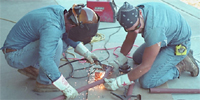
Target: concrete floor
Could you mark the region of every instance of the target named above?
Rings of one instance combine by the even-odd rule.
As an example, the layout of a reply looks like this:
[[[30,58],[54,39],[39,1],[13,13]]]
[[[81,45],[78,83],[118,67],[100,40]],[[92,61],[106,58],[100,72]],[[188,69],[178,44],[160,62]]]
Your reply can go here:
[[[62,94],[61,92],[47,93],[37,93],[32,91],[35,84],[35,80],[28,79],[27,77],[22,75],[18,73],[16,69],[10,67],[7,63],[4,58],[4,54],[0,51],[0,77],[0,89],[1,93],[0,96],[0,100],[46,100],[54,98]],[[28,0],[0,0],[0,46],[2,46],[6,38],[6,37],[10,30],[14,25],[20,18],[28,12],[34,9],[45,6],[55,4],[59,4],[67,8],[67,9],[71,7],[74,3],[86,3],[86,0]],[[179,12],[185,17],[192,29],[192,38],[191,36],[192,45],[191,47],[194,51],[194,57],[200,61],[200,46],[197,44],[200,43],[200,19],[199,14],[200,16],[200,10],[191,6],[181,2],[178,0],[138,0],[137,2],[132,0],[125,0],[135,5],[140,3],[152,1],[161,2],[165,3],[171,6]],[[187,73],[183,73],[180,79],[176,79],[172,81],[166,83],[169,88],[185,88],[200,89],[200,76],[196,77],[192,77]],[[106,46],[108,48],[110,47],[121,46],[126,34],[122,28],[116,34],[112,36]],[[114,29],[100,30],[97,32],[105,35],[105,40],[103,41],[93,43],[92,49],[98,49],[103,47],[109,36],[113,33],[119,29],[116,28],[112,28]],[[175,100],[200,100],[200,94],[172,94],[172,98]],[[76,88],[78,88],[87,84],[88,78],[84,78],[82,79],[69,79],[70,84]],[[86,90],[78,96],[75,100],[86,100],[87,97],[89,100],[95,100],[96,98],[89,98]],[[100,28],[119,26],[118,22],[112,23],[100,22]],[[95,54],[101,59],[107,58],[107,53],[104,51],[96,51]],[[135,45],[140,45],[144,42],[142,37],[138,36],[136,40]],[[67,76],[70,71],[70,67],[62,68],[61,72],[66,74]],[[87,64],[74,63],[74,68],[79,68],[75,66],[80,66],[85,67],[89,65]],[[119,7],[123,4],[124,0],[116,0],[115,3]],[[74,75],[80,76],[87,73],[83,71],[79,72]],[[157,99],[149,97],[150,98],[146,100],[160,100],[162,99]],[[115,57],[111,56],[111,57],[108,61],[113,59]],[[133,51],[138,48],[135,47],[131,50]],[[103,99],[106,100],[112,100],[111,98],[109,99]],[[164,100],[163,95],[157,95],[162,96]],[[63,63],[65,62],[61,62],[61,64]]]

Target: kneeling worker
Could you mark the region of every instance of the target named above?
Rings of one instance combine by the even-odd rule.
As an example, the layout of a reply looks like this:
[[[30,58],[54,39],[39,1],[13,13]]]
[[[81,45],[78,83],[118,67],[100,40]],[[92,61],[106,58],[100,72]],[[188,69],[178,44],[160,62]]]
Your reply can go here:
[[[13,27],[9,33],[2,48],[1,48],[4,54],[8,64],[12,67],[18,69],[19,72],[29,77],[36,79],[36,86],[34,90],[38,92],[45,92],[62,91],[67,98],[68,99],[74,98],[79,94],[67,81],[59,71],[60,58],[64,50],[66,50],[68,46],[72,46],[75,50],[75,52],[85,57],[90,63],[94,63],[93,58],[97,59],[97,57],[86,48],[82,43],[86,44],[91,41],[92,37],[96,35],[98,29],[100,17],[92,10],[89,8],[83,6],[85,5],[78,5],[74,4],[68,11],[63,7],[59,5],[54,5],[48,6],[31,11],[21,18]]]

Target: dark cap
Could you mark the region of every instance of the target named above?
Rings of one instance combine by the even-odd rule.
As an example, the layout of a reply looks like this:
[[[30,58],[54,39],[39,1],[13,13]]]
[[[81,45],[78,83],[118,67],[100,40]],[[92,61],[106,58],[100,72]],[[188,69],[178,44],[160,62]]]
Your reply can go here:
[[[136,22],[138,18],[139,14],[138,9],[134,7],[127,2],[124,2],[123,6],[121,6],[117,13],[117,20],[120,24],[120,25],[124,27],[124,29],[127,29],[133,26]]]

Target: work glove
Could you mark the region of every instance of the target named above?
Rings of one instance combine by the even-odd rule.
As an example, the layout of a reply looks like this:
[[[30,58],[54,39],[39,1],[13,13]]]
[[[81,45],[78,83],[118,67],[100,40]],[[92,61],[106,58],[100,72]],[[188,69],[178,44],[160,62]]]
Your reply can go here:
[[[109,62],[108,64],[114,67],[115,68],[117,68],[125,64],[128,60],[126,56],[125,56],[121,53],[118,54],[118,58],[117,58],[113,61]]]
[[[78,91],[77,93],[76,89],[73,88],[67,81],[63,76],[62,74],[59,79],[53,82],[53,85],[57,87],[60,91],[62,91],[65,96],[66,96],[66,100],[77,98],[75,97],[78,96]]]
[[[119,76],[116,78],[112,78],[108,79],[106,78],[103,80],[105,81],[104,85],[107,90],[116,90],[121,87],[132,84],[133,83],[135,82],[129,80],[128,75],[129,74],[124,74],[120,76]]]
[[[98,60],[98,59],[95,54],[92,53],[80,42],[77,46],[74,51],[80,55],[85,57],[89,62],[89,63],[93,64],[94,62],[93,58],[94,59]]]

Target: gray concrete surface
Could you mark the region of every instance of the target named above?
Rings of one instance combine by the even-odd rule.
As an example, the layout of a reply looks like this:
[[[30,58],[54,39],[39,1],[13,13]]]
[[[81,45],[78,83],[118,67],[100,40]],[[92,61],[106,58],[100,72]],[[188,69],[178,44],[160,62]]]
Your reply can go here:
[[[37,93],[32,91],[35,84],[35,80],[31,80],[17,72],[17,70],[9,66],[4,58],[4,53],[0,52],[0,92],[0,100],[48,100],[52,98],[56,97],[62,94],[61,92],[45,93]],[[74,3],[86,3],[86,0],[29,0],[0,0],[0,46],[2,46],[7,35],[15,23],[9,22],[12,21],[17,22],[20,18],[28,12],[34,9],[45,6],[55,4],[59,4],[67,8],[67,9],[71,7]],[[191,47],[194,51],[194,57],[200,61],[200,47],[198,43],[200,43],[200,19],[199,14],[200,16],[200,10],[191,6],[181,2],[178,0],[140,0],[136,1],[130,0],[125,0],[135,5],[140,3],[153,1],[166,3],[171,6],[179,12],[180,12],[183,17],[187,20],[192,29],[192,38],[191,36],[192,45]],[[185,88],[200,89],[200,76],[196,77],[192,77],[186,72],[181,75],[180,79],[176,79],[172,81],[167,82],[168,88]],[[126,34],[122,28],[117,33],[110,38],[109,43],[105,46],[110,47],[120,46],[125,38]],[[109,35],[110,35],[119,29],[116,29],[100,30],[97,32],[105,35],[105,40],[99,42],[93,43],[93,49],[104,48],[103,46],[108,39]],[[200,94],[172,94],[173,100],[200,100]],[[88,78],[82,79],[70,79],[69,82],[76,88],[86,85]],[[112,23],[100,22],[100,28],[110,27],[115,26],[119,26],[118,22]],[[104,59],[108,54],[104,51],[98,51],[94,53],[96,53],[100,59]],[[87,96],[87,91],[85,91],[76,98],[76,100],[86,100]],[[136,40],[135,44],[139,46],[144,42],[142,37],[138,36]],[[67,76],[70,71],[70,66],[61,69],[61,72]],[[115,0],[116,5],[119,7],[123,4],[124,0]],[[73,65],[76,68],[80,68],[79,66],[85,67],[89,65],[77,63]],[[87,72],[78,72],[74,75],[81,76]],[[149,98],[149,100],[157,100],[154,98]],[[131,50],[133,51],[138,47],[135,47]],[[61,64],[65,63],[62,60]],[[95,98],[91,99],[95,100]]]

